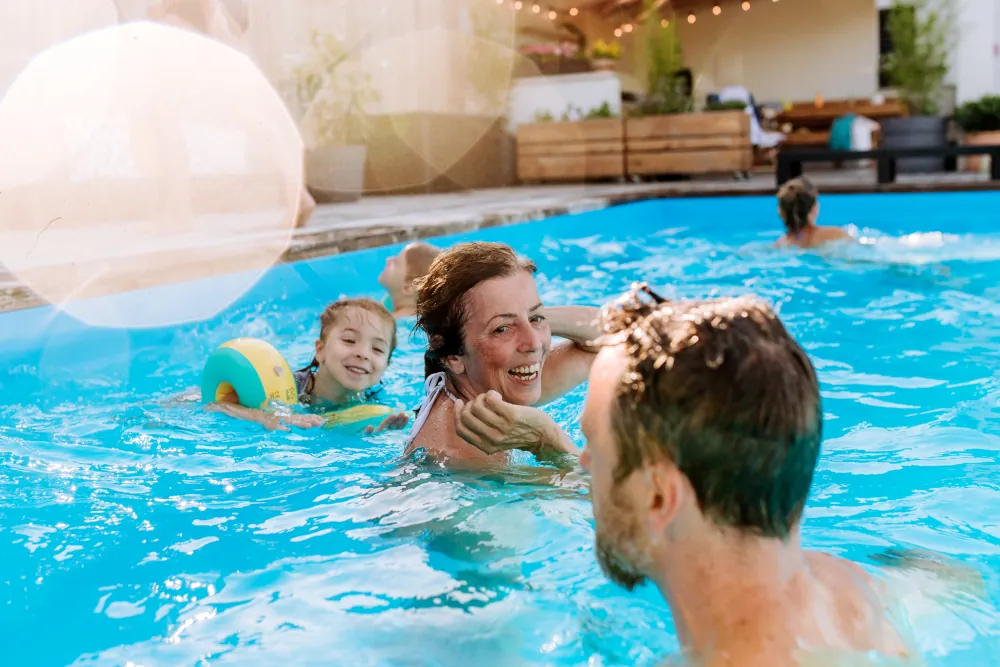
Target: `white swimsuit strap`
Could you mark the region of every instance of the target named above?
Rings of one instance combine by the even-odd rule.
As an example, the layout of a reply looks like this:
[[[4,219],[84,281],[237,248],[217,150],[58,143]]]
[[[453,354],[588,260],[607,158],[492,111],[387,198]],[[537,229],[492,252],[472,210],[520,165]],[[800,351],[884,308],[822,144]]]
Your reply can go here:
[[[444,392],[450,396],[450,392],[447,391],[445,384],[446,377],[444,372],[438,372],[427,377],[425,381],[425,396],[417,412],[416,418],[412,426],[408,439],[407,446],[411,444],[418,433],[426,422],[430,415],[432,407],[440,394]]]

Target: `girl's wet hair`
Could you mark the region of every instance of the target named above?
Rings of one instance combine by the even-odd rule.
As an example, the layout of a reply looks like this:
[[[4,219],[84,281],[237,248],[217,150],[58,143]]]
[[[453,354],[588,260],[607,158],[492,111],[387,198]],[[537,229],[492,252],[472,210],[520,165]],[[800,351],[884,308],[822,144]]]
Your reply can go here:
[[[817,201],[819,192],[815,185],[804,176],[787,181],[779,190],[777,194],[780,213],[789,234],[797,235],[809,225],[809,216]]]
[[[357,308],[380,318],[389,326],[391,333],[391,339],[389,343],[389,352],[387,362],[391,361],[392,355],[397,346],[397,333],[396,320],[383,304],[369,298],[352,298],[350,299],[340,299],[330,304],[320,315],[321,326],[319,340],[324,341],[331,330],[346,313],[349,308]],[[314,356],[310,364],[299,371],[315,372],[319,367],[318,357]]]

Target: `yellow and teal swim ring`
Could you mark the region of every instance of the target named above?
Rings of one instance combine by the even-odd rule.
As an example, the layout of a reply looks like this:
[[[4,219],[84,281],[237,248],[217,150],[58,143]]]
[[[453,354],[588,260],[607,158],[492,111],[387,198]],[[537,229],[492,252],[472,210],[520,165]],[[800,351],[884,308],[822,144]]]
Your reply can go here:
[[[207,403],[218,402],[228,394],[235,391],[242,406],[254,409],[263,409],[271,401],[275,400],[290,405],[298,404],[298,394],[293,373],[284,357],[271,345],[265,341],[251,338],[238,338],[223,344],[208,357],[202,376],[202,402]]]
[[[264,410],[273,401],[296,406],[299,400],[294,374],[284,357],[271,345],[265,341],[251,338],[238,338],[223,344],[208,357],[202,376],[202,403],[218,402],[234,391],[244,407]],[[393,408],[383,404],[365,403],[322,414],[328,427],[353,424],[385,417],[397,411]]]

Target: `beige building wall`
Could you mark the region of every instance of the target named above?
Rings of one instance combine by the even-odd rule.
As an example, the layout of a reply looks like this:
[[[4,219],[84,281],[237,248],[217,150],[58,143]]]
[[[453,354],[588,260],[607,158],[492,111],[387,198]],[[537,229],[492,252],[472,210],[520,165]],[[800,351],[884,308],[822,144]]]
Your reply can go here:
[[[874,0],[805,0],[787,1],[753,0],[751,11],[743,12],[737,2],[721,2],[723,12],[718,16],[712,15],[710,3],[696,13],[696,23],[688,24],[685,13],[675,17],[687,64],[695,74],[696,102],[703,102],[705,95],[729,85],[743,85],[759,100],[795,101],[812,99],[820,92],[826,99],[869,97],[878,91],[878,17]],[[644,86],[646,53],[637,30],[621,38],[625,52],[621,68]],[[615,23],[589,19],[580,23],[589,41],[614,39]]]
[[[481,72],[473,65],[488,52],[511,58],[514,32],[512,16],[494,3],[464,0],[284,0],[251,4],[248,38],[253,57],[268,77],[287,92],[295,85],[291,71],[297,61],[307,53],[311,32],[318,31],[333,34],[360,55],[363,66],[380,98],[370,111],[377,114],[422,113],[475,113],[481,111],[469,89],[469,79]],[[497,85],[509,87],[509,72],[494,74]],[[485,26],[487,38],[481,37]]]

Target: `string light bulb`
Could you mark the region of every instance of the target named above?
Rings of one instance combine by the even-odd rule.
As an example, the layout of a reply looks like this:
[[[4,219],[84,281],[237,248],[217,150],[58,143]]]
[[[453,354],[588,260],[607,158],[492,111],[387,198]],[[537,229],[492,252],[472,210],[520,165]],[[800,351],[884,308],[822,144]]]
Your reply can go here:
[[[621,29],[620,28],[616,28],[616,29],[614,32],[615,36],[620,38],[622,35],[623,34]]]
[[[751,2],[750,4],[749,0],[744,0],[743,4],[742,2],[742,7],[743,11],[749,11],[751,7]]]
[[[548,14],[548,18],[551,20],[555,20],[557,17],[557,12],[554,10],[550,10]]]
[[[574,17],[578,15],[579,11],[578,8],[574,7],[570,9],[569,10],[569,14]]]
[[[695,14],[691,12],[688,16],[687,20],[689,24],[693,24],[696,22],[697,18]]]
[[[540,5],[536,4],[532,6],[532,12],[536,14],[540,13],[541,9]]]
[[[722,10],[720,5],[714,5],[712,9],[712,13],[716,16],[720,15]]]
[[[625,33],[630,33],[634,30],[632,24],[626,24],[622,27]]]
[[[523,4],[520,0],[516,0],[513,6],[515,10],[521,10],[523,6]]]
[[[665,19],[661,19],[661,27],[663,28],[667,28],[670,24],[669,20]]]
[[[496,2],[498,5],[503,4],[505,0],[496,0]]]

